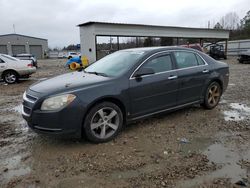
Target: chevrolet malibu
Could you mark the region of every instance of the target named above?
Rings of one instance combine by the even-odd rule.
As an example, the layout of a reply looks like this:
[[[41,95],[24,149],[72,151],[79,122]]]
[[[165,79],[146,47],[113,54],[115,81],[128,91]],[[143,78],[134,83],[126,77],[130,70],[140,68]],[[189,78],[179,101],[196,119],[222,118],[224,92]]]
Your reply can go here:
[[[79,137],[83,136],[92,142],[97,143],[109,141],[115,137],[122,129],[126,123],[153,115],[158,113],[171,111],[195,104],[201,104],[204,108],[209,109],[216,107],[219,102],[221,96],[227,87],[229,78],[229,69],[227,64],[213,59],[202,52],[191,49],[179,47],[155,47],[153,48],[144,48],[130,49],[119,51],[107,56],[92,64],[84,70],[74,72],[65,74],[31,85],[26,91],[23,96],[23,107],[22,114],[31,129],[38,133],[54,135],[70,135],[74,137]]]

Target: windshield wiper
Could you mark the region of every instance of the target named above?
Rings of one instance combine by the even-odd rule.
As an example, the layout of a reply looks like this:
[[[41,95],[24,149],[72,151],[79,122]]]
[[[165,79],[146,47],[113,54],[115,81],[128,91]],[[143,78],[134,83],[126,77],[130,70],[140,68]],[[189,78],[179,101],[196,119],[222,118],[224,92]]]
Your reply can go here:
[[[107,77],[108,77],[108,75],[104,73],[96,72],[89,72],[85,71],[85,73],[93,74],[102,76]]]

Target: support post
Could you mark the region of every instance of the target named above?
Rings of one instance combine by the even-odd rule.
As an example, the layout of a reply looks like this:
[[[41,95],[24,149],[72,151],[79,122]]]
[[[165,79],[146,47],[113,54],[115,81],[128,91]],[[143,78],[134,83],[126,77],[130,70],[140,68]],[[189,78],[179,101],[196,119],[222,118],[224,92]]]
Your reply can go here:
[[[200,46],[203,47],[203,40],[204,39],[200,38]]]
[[[227,58],[228,44],[228,39],[226,39],[225,44],[225,58]]]
[[[119,41],[119,36],[117,36],[117,49],[120,50]]]

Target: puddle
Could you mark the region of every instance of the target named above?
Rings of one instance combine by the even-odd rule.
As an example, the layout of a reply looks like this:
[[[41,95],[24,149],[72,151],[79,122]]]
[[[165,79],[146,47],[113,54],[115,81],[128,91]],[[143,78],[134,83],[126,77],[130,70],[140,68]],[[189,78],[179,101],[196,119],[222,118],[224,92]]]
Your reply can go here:
[[[248,177],[249,173],[246,169],[241,168],[239,163],[241,160],[250,161],[250,152],[247,148],[249,143],[241,144],[239,148],[238,146],[224,145],[223,143],[217,142],[211,144],[211,140],[208,139],[202,140],[202,137],[200,141],[195,139],[189,147],[188,144],[186,144],[189,149],[203,150],[200,152],[207,156],[209,161],[215,163],[218,167],[216,171],[209,172],[205,175],[197,177],[193,179],[185,180],[178,182],[176,187],[199,187],[202,183],[211,182],[215,179],[220,178],[225,178],[230,179],[231,183],[234,183],[244,178]],[[229,139],[233,139],[237,134],[236,132],[229,133],[227,132],[219,132],[215,137],[222,141]],[[246,108],[234,103],[229,106],[240,108],[241,109]],[[193,143],[194,142],[200,142],[198,143]]]
[[[183,155],[187,155],[191,153],[192,152],[201,152],[205,150],[203,149],[207,147],[212,144],[212,140],[211,138],[197,137],[198,138],[194,138],[188,143],[181,143],[180,146],[180,150]]]
[[[250,109],[247,105],[238,103],[231,103],[230,106],[231,110],[226,111],[222,112],[224,113],[224,119],[227,121],[241,121],[249,118],[250,116]]]
[[[0,174],[0,180],[1,182],[5,181],[9,181],[11,179],[15,177],[18,177],[30,173],[31,169],[29,167],[20,165],[22,157],[19,155],[16,156],[12,157],[3,161],[3,163],[1,160],[0,166],[9,169],[5,172],[2,172],[2,174]],[[2,168],[1,170],[3,170]]]
[[[242,169],[238,163],[241,159],[250,159],[250,153],[243,153],[226,147],[221,144],[217,143],[211,145],[202,153],[208,156],[209,162],[213,162],[220,166],[221,166],[221,168],[206,175],[197,177],[195,179],[183,181],[176,187],[183,187],[184,184],[185,186],[186,187],[194,187],[206,182],[212,181],[216,178],[229,178],[232,183],[238,182],[237,181],[247,177],[247,173],[246,169]]]

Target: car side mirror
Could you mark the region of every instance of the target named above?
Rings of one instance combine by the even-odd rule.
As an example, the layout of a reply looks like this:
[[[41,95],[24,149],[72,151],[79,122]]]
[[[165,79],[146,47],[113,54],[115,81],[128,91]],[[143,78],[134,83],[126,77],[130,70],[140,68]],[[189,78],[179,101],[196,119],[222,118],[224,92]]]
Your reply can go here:
[[[144,75],[148,75],[156,73],[155,72],[152,68],[146,67],[142,67],[144,68],[140,68],[135,74],[134,77],[138,78]]]

